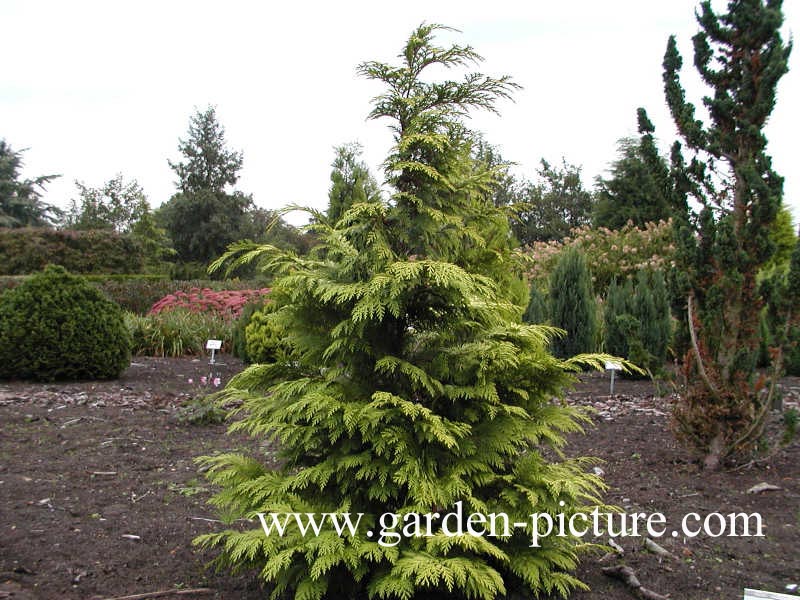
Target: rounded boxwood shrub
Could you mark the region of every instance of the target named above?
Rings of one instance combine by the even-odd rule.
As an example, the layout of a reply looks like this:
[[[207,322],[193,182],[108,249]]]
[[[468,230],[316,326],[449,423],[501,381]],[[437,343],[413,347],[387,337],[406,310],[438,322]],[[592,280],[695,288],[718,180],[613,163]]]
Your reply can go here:
[[[17,287],[7,291],[0,297],[0,379],[27,379],[43,381],[94,379],[109,379],[118,377],[130,363],[131,349],[130,335],[124,323],[122,310],[82,277],[71,275],[61,266],[48,266],[44,271],[29,278]]]

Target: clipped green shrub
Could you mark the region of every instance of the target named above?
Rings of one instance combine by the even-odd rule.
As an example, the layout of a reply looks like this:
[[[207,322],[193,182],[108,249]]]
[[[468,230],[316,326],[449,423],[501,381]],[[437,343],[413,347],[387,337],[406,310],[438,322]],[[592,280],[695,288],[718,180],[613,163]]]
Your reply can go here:
[[[247,344],[246,329],[255,313],[263,308],[266,304],[265,300],[261,298],[257,298],[249,301],[242,309],[240,315],[234,322],[232,328],[232,354],[247,363],[255,362],[250,357],[247,351]]]
[[[594,351],[595,334],[597,329],[596,306],[592,291],[591,276],[584,255],[574,248],[568,248],[561,255],[550,277],[549,294],[549,304],[550,324],[566,331],[565,335],[553,341],[553,350],[555,355],[563,358]]]
[[[141,245],[130,237],[111,230],[58,230],[46,228],[0,228],[0,275],[23,275],[41,271],[47,264],[57,264],[74,273],[137,273],[144,267],[144,254]]]
[[[223,341],[223,351],[228,351],[231,346],[231,324],[220,316],[210,313],[199,313],[179,308],[160,313],[141,316],[126,312],[125,320],[132,339],[132,348],[135,355],[163,357],[198,356],[206,354],[205,346],[208,339],[218,339]]]
[[[0,276],[0,295],[7,290],[12,289],[18,286],[25,280],[26,276]]]
[[[247,355],[252,363],[265,363],[281,360],[288,355],[289,348],[285,340],[284,333],[274,316],[273,305],[268,305],[253,314],[249,324],[247,325],[245,334]]]
[[[131,340],[123,319],[122,309],[106,298],[83,278],[68,273],[62,266],[48,266],[44,272],[30,277],[18,286],[0,294],[0,379],[20,378],[43,381],[95,379],[110,379],[118,377],[130,363]]]

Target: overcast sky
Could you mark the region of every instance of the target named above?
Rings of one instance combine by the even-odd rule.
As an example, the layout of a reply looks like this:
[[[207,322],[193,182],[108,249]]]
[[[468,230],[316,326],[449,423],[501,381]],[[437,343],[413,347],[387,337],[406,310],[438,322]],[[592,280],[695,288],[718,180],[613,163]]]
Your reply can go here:
[[[1,0],[0,33],[4,49],[0,80],[0,135],[15,149],[26,148],[24,177],[58,172],[62,177],[49,186],[44,200],[64,207],[76,194],[75,179],[97,187],[118,173],[140,182],[154,207],[175,193],[174,178],[166,159],[178,160],[177,139],[185,136],[192,113],[214,104],[231,148],[244,151],[244,165],[237,188],[252,195],[259,206],[276,209],[292,202],[325,208],[334,146],[355,140],[365,147],[365,159],[381,181],[380,165],[392,140],[385,121],[365,121],[371,98],[382,91],[378,84],[358,78],[355,67],[364,60],[394,61],[409,33],[422,21],[447,24],[462,31],[443,39],[471,45],[486,58],[479,70],[492,75],[509,74],[524,88],[499,106],[500,116],[477,114],[471,121],[525,177],[533,177],[540,158],[582,165],[587,187],[616,159],[618,138],[635,134],[637,106],[646,107],[665,150],[675,137],[662,95],[661,64],[669,33],[676,33],[686,66],[683,71],[693,99],[699,102],[701,90],[692,80],[691,36],[698,30],[693,15],[697,3],[689,0],[434,1],[366,2],[147,1]],[[800,83],[797,48],[779,88],[777,106],[767,130],[775,168],[786,179],[785,199],[800,219],[800,170],[798,166]],[[784,39],[800,30],[799,3],[786,1]]]

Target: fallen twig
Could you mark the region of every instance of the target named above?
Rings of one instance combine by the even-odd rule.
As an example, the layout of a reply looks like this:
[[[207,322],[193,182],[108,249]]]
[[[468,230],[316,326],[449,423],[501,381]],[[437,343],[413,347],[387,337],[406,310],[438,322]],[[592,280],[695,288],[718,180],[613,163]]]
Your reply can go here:
[[[141,495],[142,496],[136,496],[135,492],[131,492],[131,503],[135,503],[141,500],[147,496],[152,493],[152,490],[148,490],[148,491]]]
[[[609,546],[613,548],[619,555],[624,555],[624,550],[613,538],[609,538]]]
[[[176,595],[203,594],[213,593],[213,590],[209,588],[195,588],[193,589],[167,590],[130,595],[126,596],[110,597],[102,600],[139,600]]]
[[[661,557],[669,558],[674,560],[675,556],[672,553],[661,546],[649,538],[645,538],[644,544],[646,549],[651,552]]]
[[[606,567],[602,568],[603,574],[609,577],[615,578],[621,581],[639,598],[646,600],[669,600],[667,596],[661,595],[648,589],[643,587],[636,576],[632,568],[622,565],[612,567]]]

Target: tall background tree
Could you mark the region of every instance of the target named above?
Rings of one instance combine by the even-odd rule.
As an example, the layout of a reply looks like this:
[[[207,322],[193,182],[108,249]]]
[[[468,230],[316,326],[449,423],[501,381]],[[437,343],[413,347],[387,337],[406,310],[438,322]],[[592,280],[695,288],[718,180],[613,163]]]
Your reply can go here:
[[[167,161],[178,177],[177,187],[184,193],[188,194],[203,191],[221,192],[237,183],[243,162],[243,153],[226,148],[224,129],[217,119],[216,110],[212,105],[203,111],[199,111],[191,117],[188,132],[188,138],[179,140],[179,150],[184,160],[177,162]]]
[[[572,379],[573,362],[561,362],[545,350],[551,328],[521,325],[522,306],[509,301],[517,295],[509,277],[516,270],[505,212],[494,206],[489,193],[494,173],[474,157],[473,138],[462,122],[468,109],[491,108],[515,88],[510,80],[469,73],[462,80],[428,81],[426,77],[480,60],[469,46],[438,47],[432,39],[439,26],[423,25],[413,32],[400,55],[400,65],[371,62],[361,65],[360,73],[383,84],[385,92],[375,100],[371,117],[390,120],[395,143],[385,165],[391,200],[356,205],[334,224],[318,219],[320,246],[305,258],[244,244],[237,247],[244,261],[259,253],[267,255],[270,267],[283,274],[274,284],[268,320],[281,330],[289,356],[247,370],[230,384],[231,395],[243,399],[242,418],[234,427],[280,440],[281,465],[275,470],[255,459],[229,453],[205,459],[211,479],[222,488],[214,501],[231,518],[254,518],[257,512],[284,511],[365,513],[356,534],[305,536],[293,525],[281,536],[266,536],[261,529],[229,530],[201,537],[202,543],[221,547],[220,564],[253,567],[281,593],[300,598],[459,598],[488,599],[558,593],[565,596],[579,583],[566,571],[574,567],[581,544],[574,538],[549,536],[532,549],[530,532],[516,528],[506,539],[465,535],[449,536],[435,522],[430,535],[384,535],[379,515],[444,512],[462,501],[464,513],[508,513],[511,522],[527,521],[534,512],[569,514],[595,506],[599,480],[585,472],[581,460],[545,458],[542,447],[559,448],[579,417],[575,409],[551,401]]]
[[[597,178],[596,201],[593,210],[594,226],[620,230],[629,220],[637,227],[643,227],[646,223],[668,220],[675,209],[678,195],[671,175],[668,161],[660,155],[654,136],[655,128],[642,108],[637,111],[639,139],[621,139],[619,146],[620,157],[611,166],[611,178]]]
[[[169,262],[176,254],[169,236],[164,228],[159,226],[143,189],[135,179],[126,182],[122,174],[119,173],[100,187],[91,187],[80,181],[75,182],[78,189],[78,198],[72,200],[71,207],[65,216],[64,225],[67,229],[88,230],[101,229],[110,230],[125,235],[141,247],[143,267],[146,271],[153,273],[167,273],[170,268]]]
[[[75,182],[79,198],[71,200],[71,209],[66,213],[65,225],[72,229],[112,229],[120,233],[129,233],[133,227],[150,209],[148,201],[143,189],[135,180],[126,183],[120,172],[101,187],[93,188],[80,181]]]
[[[158,209],[157,216],[159,221],[169,234],[180,261],[206,264],[221,255],[230,243],[253,236],[252,220],[253,201],[251,196],[238,191],[228,191],[237,183],[243,160],[242,153],[227,149],[223,128],[219,123],[213,106],[191,116],[187,139],[179,141],[179,150],[183,156],[183,161],[168,163],[178,177],[176,184],[180,191]]]
[[[685,361],[687,386],[675,413],[680,435],[705,455],[705,467],[714,469],[727,456],[749,452],[759,440],[781,368],[779,351],[767,382],[755,370],[759,344],[759,316],[763,301],[756,284],[757,274],[775,252],[769,234],[781,204],[783,179],[772,169],[763,129],[774,107],[779,79],[787,72],[791,45],[783,42],[780,32],[783,20],[781,0],[731,0],[724,14],[715,14],[710,2],[702,2],[697,17],[701,30],[694,37],[694,63],[703,81],[712,91],[702,99],[710,117],[707,124],[697,118],[695,105],[687,101],[679,76],[682,62],[674,35],[669,39],[663,65],[666,98],[673,117],[692,159],[687,164],[676,151],[672,158],[699,209],[695,212],[683,211],[676,215],[677,261],[682,277],[680,290],[686,301],[692,348]]]
[[[22,159],[22,151],[14,151],[5,139],[0,139],[0,227],[32,227],[51,226],[61,217],[61,211],[55,207],[45,203],[41,199],[42,192],[47,184],[59,175],[50,175],[40,176],[33,179],[21,179]]]
[[[539,241],[559,240],[569,235],[571,229],[590,224],[593,202],[592,193],[584,187],[581,177],[581,167],[567,163],[563,158],[561,166],[554,166],[542,158],[540,168],[537,172],[538,180],[524,183],[518,193],[517,199],[526,205],[519,212],[518,217],[513,229],[520,243],[524,245]]]

